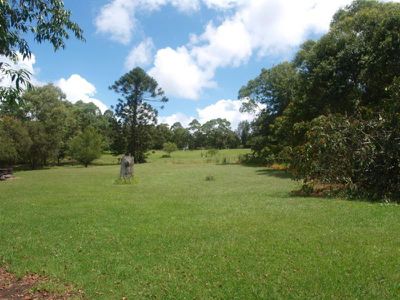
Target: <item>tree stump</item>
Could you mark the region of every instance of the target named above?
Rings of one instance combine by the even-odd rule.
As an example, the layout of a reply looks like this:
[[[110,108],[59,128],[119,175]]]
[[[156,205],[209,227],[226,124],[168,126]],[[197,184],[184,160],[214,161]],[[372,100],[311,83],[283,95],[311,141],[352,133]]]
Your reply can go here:
[[[11,168],[7,168],[3,169],[0,169],[0,181],[5,181],[5,180],[13,178],[13,169]]]
[[[129,180],[133,177],[134,173],[134,156],[133,158],[130,154],[128,155],[124,155],[121,160],[120,174],[120,178],[125,180]]]

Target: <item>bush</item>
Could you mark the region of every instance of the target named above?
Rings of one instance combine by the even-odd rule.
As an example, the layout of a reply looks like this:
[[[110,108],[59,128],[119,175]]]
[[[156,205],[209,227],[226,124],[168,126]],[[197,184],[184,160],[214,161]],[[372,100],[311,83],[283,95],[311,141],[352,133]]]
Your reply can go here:
[[[207,149],[206,156],[207,157],[213,157],[217,155],[219,151],[216,149],[209,149],[208,151]]]
[[[205,178],[206,181],[214,181],[215,180],[214,176],[210,175],[207,175]]]
[[[167,153],[168,155],[168,157],[170,157],[172,152],[174,152],[178,150],[177,145],[175,143],[169,142],[167,142],[163,144],[163,151]]]
[[[88,126],[83,132],[78,135],[71,141],[70,146],[70,155],[79,162],[83,164],[87,167],[91,162],[101,156],[103,143],[102,136],[94,129]]]
[[[371,199],[385,199],[400,200],[400,120],[399,115],[388,114],[386,116],[382,114],[368,120],[355,119],[337,115],[323,116],[314,119],[311,123],[311,129],[306,133],[306,144],[294,148],[291,154],[290,166],[295,178],[304,180],[305,184],[321,184],[341,185],[354,196],[361,197],[367,197]]]

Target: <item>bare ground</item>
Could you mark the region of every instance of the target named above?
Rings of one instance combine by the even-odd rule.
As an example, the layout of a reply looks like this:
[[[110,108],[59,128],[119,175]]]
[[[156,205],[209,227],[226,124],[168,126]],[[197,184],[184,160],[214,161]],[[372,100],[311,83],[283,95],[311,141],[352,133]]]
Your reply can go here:
[[[56,300],[76,298],[80,299],[84,297],[82,291],[74,291],[71,286],[65,286],[65,291],[62,293],[55,293],[40,289],[39,287],[40,285],[49,281],[48,278],[34,274],[28,274],[21,278],[18,278],[14,275],[8,272],[4,268],[0,268],[0,300],[34,300],[39,299]]]

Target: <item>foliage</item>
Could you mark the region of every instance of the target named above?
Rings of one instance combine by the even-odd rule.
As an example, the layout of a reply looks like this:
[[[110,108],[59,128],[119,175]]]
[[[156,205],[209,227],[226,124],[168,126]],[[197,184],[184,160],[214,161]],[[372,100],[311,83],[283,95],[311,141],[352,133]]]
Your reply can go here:
[[[70,146],[70,155],[75,159],[86,167],[94,160],[100,157],[102,152],[103,141],[102,137],[95,129],[91,127],[87,127],[84,131],[72,139]]]
[[[236,133],[240,140],[242,146],[246,148],[249,146],[249,140],[251,136],[251,126],[249,121],[241,121],[238,125],[238,127],[236,131]]]
[[[100,111],[93,103],[84,103],[80,101],[74,104],[66,101],[65,96],[60,89],[50,85],[44,86],[25,91],[22,96],[23,102],[23,106],[14,107],[16,108],[1,112],[0,117],[4,124],[15,124],[15,126],[8,127],[1,136],[2,146],[2,158],[9,157],[2,163],[29,163],[32,168],[43,166],[47,165],[56,161],[60,164],[69,151],[70,141],[88,127],[93,127],[102,137],[105,142],[104,149],[108,149],[112,135],[112,126],[115,118],[111,111],[106,111],[103,116]],[[10,134],[16,130],[16,134]],[[27,141],[22,143],[23,139]]]
[[[32,142],[30,138],[27,130],[24,126],[22,122],[14,118],[8,117],[4,117],[0,119],[0,164],[11,165],[17,162],[22,161],[26,157],[27,153],[31,146]]]
[[[291,167],[298,179],[304,179],[306,183],[313,182],[344,185],[349,191],[361,196],[376,199],[388,198],[400,200],[400,118],[380,115],[375,118],[366,120],[353,119],[338,115],[334,116],[322,116],[312,121],[311,128],[307,133],[307,142],[303,145],[295,147]]]
[[[217,155],[219,151],[216,149],[209,149],[208,151],[207,149],[206,156],[207,157],[213,157]]]
[[[298,179],[329,184],[340,184],[351,187],[352,191],[359,196],[367,195],[372,198],[398,198],[399,190],[396,164],[400,160],[399,155],[390,145],[397,147],[397,120],[400,107],[399,103],[400,41],[400,4],[359,0],[337,12],[331,24],[329,32],[316,41],[308,41],[302,45],[292,62],[280,64],[268,70],[263,69],[260,75],[249,83],[238,92],[240,97],[249,97],[251,101],[265,104],[266,108],[252,124],[252,136],[249,140],[255,155],[270,163],[277,162],[290,163]],[[390,187],[382,184],[390,179]]]
[[[178,150],[178,148],[176,144],[171,142],[168,142],[163,144],[163,151],[167,153],[168,155],[169,157],[173,151],[174,152]]]
[[[185,149],[189,147],[190,142],[191,138],[190,131],[182,126],[182,124],[178,122],[175,122],[171,127],[171,132],[172,134],[171,141],[176,144],[179,149]]]
[[[120,144],[112,150],[116,151],[123,151],[126,153],[131,153],[135,158],[135,162],[145,162],[145,154],[151,145],[151,128],[156,122],[157,112],[147,101],[152,101],[165,103],[169,100],[164,96],[164,93],[155,80],[144,72],[141,68],[135,68],[121,77],[110,88],[123,97],[119,99],[115,110],[115,114],[118,120],[115,124],[117,127],[117,134],[116,138],[120,139]]]
[[[67,116],[67,109],[64,102],[65,96],[60,89],[50,84],[45,86],[36,88],[23,94],[23,100],[25,104],[24,109],[24,113],[29,133],[33,143],[31,147],[29,157],[32,168],[45,165],[47,164],[48,160],[57,158],[62,147],[62,143],[65,137],[65,132]]]
[[[25,59],[31,56],[31,50],[28,43],[30,33],[33,37],[34,41],[40,43],[47,41],[52,45],[55,51],[65,47],[65,40],[70,37],[71,31],[77,39],[84,40],[82,31],[80,27],[70,19],[72,13],[64,7],[64,2],[59,0],[8,0],[6,1],[0,1],[0,54],[8,58],[12,61],[18,60],[18,53]],[[9,76],[14,84],[14,87],[4,88],[0,88],[0,102],[7,102],[7,106],[19,106],[18,100],[23,87],[29,87],[29,72],[22,70],[13,70],[8,64],[0,63],[0,75]]]
[[[203,124],[201,128],[205,138],[205,148],[215,148],[219,149],[236,148],[240,143],[238,136],[230,129],[230,122],[225,119],[217,118],[218,119],[213,119]]]
[[[152,148],[157,150],[161,150],[163,147],[164,143],[171,141],[172,141],[172,133],[169,128],[168,124],[160,124],[158,125],[153,127],[152,130]]]

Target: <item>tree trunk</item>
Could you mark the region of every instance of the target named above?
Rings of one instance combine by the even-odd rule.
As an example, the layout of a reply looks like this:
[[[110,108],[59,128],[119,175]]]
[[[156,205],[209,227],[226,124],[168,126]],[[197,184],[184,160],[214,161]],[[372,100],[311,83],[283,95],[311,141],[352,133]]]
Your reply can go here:
[[[121,161],[120,174],[120,178],[125,179],[125,180],[128,179],[132,178],[134,174],[134,168],[133,170],[134,164],[134,157],[133,157],[129,155],[126,155],[122,157]]]

